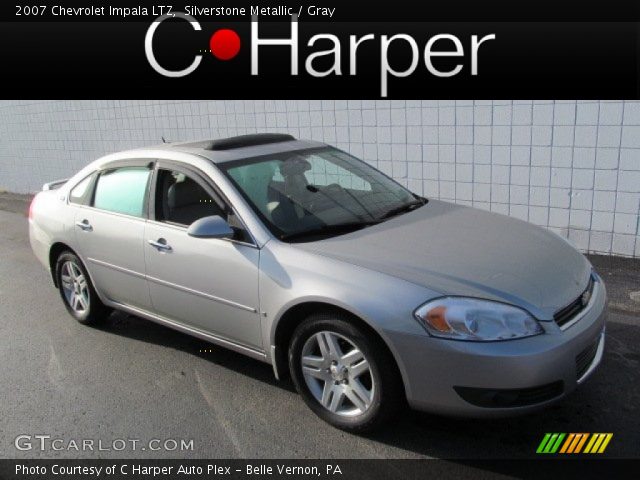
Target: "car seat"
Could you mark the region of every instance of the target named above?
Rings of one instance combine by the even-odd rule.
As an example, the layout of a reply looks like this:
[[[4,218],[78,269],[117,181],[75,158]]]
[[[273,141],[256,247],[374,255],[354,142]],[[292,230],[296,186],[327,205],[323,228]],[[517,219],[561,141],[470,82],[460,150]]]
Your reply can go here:
[[[183,181],[172,184],[168,190],[168,220],[172,222],[184,225],[188,225],[201,218],[214,215],[221,215],[222,213],[217,204],[211,201],[211,198],[202,187],[192,180],[187,177]]]

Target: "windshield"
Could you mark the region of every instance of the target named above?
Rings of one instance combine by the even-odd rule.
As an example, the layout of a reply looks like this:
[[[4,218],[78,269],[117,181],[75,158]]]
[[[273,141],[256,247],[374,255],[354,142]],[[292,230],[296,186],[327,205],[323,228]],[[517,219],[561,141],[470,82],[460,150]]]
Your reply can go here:
[[[274,234],[284,240],[300,240],[315,236],[322,237],[337,235],[373,224],[423,204],[424,200],[359,159],[332,147],[324,147],[286,152],[226,163],[219,165]]]

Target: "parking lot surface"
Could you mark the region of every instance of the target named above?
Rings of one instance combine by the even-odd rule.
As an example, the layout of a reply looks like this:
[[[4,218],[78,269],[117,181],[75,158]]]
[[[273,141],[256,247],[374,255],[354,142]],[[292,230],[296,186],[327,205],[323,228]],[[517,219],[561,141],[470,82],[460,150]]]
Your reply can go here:
[[[31,253],[27,236],[27,220],[23,214],[0,211],[0,444],[0,457],[97,458],[111,457],[178,458],[421,458],[428,457],[458,459],[532,457],[545,432],[612,432],[614,436],[606,451],[608,457],[640,457],[640,315],[624,309],[612,309],[607,328],[608,336],[603,364],[590,380],[559,405],[529,416],[497,420],[455,419],[408,411],[385,430],[366,436],[355,436],[336,430],[315,417],[296,394],[289,382],[277,383],[270,366],[135,317],[115,312],[101,328],[85,327],[75,322],[67,313],[48,274]],[[19,450],[13,445],[17,436],[42,434],[61,439],[61,450],[41,449],[36,441],[29,450]],[[147,448],[150,440],[193,440],[193,449],[165,451]],[[102,442],[103,450],[76,451],[68,442],[89,439]],[[109,450],[119,438],[128,442],[124,451]],[[137,449],[132,451],[130,440],[138,440]]]

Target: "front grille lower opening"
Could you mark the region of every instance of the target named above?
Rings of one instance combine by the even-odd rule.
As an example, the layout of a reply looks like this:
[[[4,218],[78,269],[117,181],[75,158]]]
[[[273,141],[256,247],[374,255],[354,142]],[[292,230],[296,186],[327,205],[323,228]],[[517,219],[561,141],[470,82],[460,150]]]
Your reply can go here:
[[[464,400],[476,406],[488,408],[508,408],[528,406],[545,402],[553,399],[561,395],[564,390],[563,381],[556,381],[556,382],[534,387],[522,389],[491,389],[455,386],[454,389]]]
[[[577,379],[580,379],[586,372],[594,360],[597,353],[598,347],[598,341],[597,341],[590,345],[577,355],[575,360],[576,364],[576,373]]]

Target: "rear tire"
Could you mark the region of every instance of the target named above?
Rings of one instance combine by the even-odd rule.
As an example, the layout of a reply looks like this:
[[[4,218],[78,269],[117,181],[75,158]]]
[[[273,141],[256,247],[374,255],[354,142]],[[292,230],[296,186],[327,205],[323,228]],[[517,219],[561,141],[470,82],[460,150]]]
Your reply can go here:
[[[326,312],[311,315],[295,329],[289,348],[289,367],[295,387],[311,410],[328,423],[343,430],[356,433],[364,433],[378,428],[396,414],[402,403],[402,381],[394,360],[380,339],[357,327],[346,314]]]
[[[86,325],[94,325],[99,323],[107,317],[111,310],[103,304],[96,293],[89,276],[81,260],[74,254],[69,251],[65,251],[60,254],[56,262],[56,279],[61,297],[68,312],[79,322]]]

